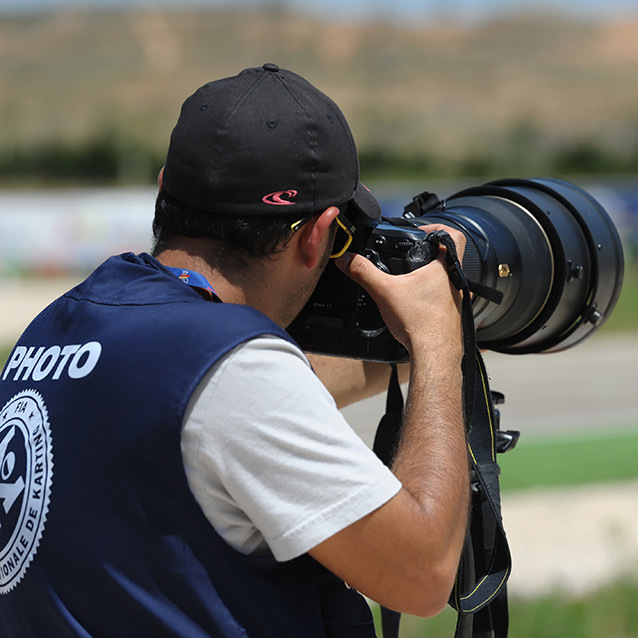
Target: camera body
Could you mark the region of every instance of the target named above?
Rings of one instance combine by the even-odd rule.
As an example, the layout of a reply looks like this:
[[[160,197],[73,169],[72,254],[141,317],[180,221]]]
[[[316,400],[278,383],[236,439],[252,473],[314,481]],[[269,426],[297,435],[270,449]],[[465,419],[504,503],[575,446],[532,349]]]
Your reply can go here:
[[[310,300],[288,330],[306,351],[373,361],[392,362],[408,361],[408,354],[404,347],[394,339],[383,321],[376,305],[368,293],[342,273],[331,261],[324,272]],[[350,250],[364,256],[382,271],[394,275],[408,273],[432,261],[437,255],[437,247],[426,241],[427,233],[414,225],[399,226],[384,222],[378,223],[369,220],[357,228]]]
[[[364,256],[380,269],[390,274],[396,275],[410,272],[432,261],[438,252],[434,246],[426,241],[427,233],[419,228],[417,224],[395,225],[387,222],[375,223],[365,223],[363,228],[359,227],[352,244],[352,250]]]

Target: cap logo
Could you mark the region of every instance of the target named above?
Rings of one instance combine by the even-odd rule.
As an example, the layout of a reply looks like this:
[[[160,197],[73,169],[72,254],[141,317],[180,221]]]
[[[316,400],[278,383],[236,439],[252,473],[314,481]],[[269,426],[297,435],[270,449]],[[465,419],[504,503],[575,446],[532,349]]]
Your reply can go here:
[[[291,189],[292,190],[280,191],[274,192],[264,196],[261,200],[266,204],[278,206],[284,206],[293,205],[297,202],[292,201],[297,195],[299,191]]]

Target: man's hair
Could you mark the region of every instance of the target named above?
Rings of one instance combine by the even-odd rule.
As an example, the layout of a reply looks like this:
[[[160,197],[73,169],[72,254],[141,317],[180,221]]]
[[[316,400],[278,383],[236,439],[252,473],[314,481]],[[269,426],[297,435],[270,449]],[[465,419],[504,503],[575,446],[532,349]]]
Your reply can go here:
[[[213,214],[195,210],[179,202],[164,191],[160,191],[156,201],[153,231],[155,241],[152,254],[156,255],[169,246],[171,237],[182,236],[197,238],[209,238],[219,240],[240,257],[250,257],[260,259],[267,258],[280,251],[285,247],[285,241],[292,233],[291,226],[296,220],[292,215],[259,215],[245,216]]]

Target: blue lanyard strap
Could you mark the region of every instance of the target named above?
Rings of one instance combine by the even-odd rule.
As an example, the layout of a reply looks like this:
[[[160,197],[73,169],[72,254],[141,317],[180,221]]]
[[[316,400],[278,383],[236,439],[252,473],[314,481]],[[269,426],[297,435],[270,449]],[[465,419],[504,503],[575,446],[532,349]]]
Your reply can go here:
[[[186,269],[167,266],[164,266],[181,281],[205,293],[208,298],[213,301],[220,301],[215,291],[204,276],[197,272]]]

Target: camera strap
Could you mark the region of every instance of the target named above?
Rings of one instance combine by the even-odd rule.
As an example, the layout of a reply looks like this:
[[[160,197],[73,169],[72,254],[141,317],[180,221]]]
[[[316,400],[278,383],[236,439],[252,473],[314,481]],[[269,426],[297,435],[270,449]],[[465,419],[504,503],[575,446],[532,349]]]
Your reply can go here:
[[[455,638],[506,638],[508,630],[508,617],[506,584],[511,568],[511,558],[501,516],[499,477],[499,469],[496,458],[499,433],[485,366],[476,344],[470,291],[500,303],[497,292],[485,286],[471,285],[461,267],[452,238],[442,230],[427,234],[425,241],[446,246],[445,257],[452,282],[463,294],[462,318],[463,324],[464,354],[462,362],[464,414],[471,467],[471,506],[470,519],[454,588],[448,602],[458,613]],[[392,364],[392,370],[386,402],[386,411],[376,432],[373,450],[387,466],[391,466],[397,449],[402,424],[403,398],[398,379],[396,364]],[[381,607],[382,630],[384,638],[399,638],[400,613]]]
[[[496,460],[498,436],[497,427],[485,365],[478,349],[476,353],[474,407],[468,434],[468,446],[471,464],[471,504],[470,521],[454,588],[448,602],[458,613],[455,638],[506,638],[508,629],[508,619],[506,583],[511,571],[511,558],[501,515],[499,476],[499,467]]]

